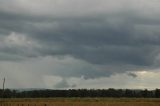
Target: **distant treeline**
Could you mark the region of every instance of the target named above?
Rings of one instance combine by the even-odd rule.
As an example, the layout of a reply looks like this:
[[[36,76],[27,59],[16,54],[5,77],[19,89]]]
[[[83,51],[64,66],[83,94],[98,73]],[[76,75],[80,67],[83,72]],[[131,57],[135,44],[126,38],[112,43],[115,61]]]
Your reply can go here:
[[[15,90],[5,89],[4,94],[2,89],[0,89],[0,93],[1,93],[0,97],[7,98],[38,98],[55,97],[119,97],[136,97],[153,98],[160,98],[160,89],[150,90],[144,89],[146,90],[140,90],[122,89],[115,89],[111,88],[109,89],[79,89],[61,90],[35,90],[25,91]]]

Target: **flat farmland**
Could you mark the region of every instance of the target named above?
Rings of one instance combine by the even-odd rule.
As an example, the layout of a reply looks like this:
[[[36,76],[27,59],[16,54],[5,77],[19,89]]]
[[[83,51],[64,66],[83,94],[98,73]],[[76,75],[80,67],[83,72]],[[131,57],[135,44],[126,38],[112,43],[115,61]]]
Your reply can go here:
[[[28,99],[1,99],[0,102],[0,106],[160,106],[160,99],[154,98],[30,98]]]

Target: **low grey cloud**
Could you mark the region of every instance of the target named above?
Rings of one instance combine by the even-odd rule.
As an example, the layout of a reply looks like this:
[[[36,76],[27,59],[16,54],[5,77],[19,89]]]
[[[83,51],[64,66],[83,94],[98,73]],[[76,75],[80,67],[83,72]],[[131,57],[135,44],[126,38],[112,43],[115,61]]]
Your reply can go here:
[[[69,88],[70,87],[68,83],[67,84],[66,80],[62,80],[62,81],[55,85],[54,87],[57,88]]]
[[[84,76],[85,79],[108,76],[117,73],[124,73],[128,71],[146,70],[159,68],[158,65],[158,59],[160,52],[159,48],[160,46],[160,30],[159,32],[160,24],[159,14],[160,6],[160,2],[156,0],[137,0],[133,1],[129,0],[118,0],[120,1],[112,0],[80,0],[82,1],[74,0],[67,1],[63,0],[53,0],[55,1],[48,0],[44,1],[40,0],[14,0],[10,2],[2,0],[0,2],[0,61],[27,61],[31,61],[27,59],[35,59],[50,57],[61,59],[65,61],[71,58],[72,62],[67,64],[63,69],[57,68],[53,71],[54,67],[49,66],[49,68],[41,71],[46,71],[42,74],[54,74],[66,77],[72,76],[79,77]],[[72,70],[70,67],[75,61],[77,62]],[[127,75],[134,77],[137,77],[131,73]],[[35,71],[39,72],[38,67]],[[64,71],[68,71],[65,74]]]
[[[137,76],[136,74],[132,73],[128,73],[128,75],[134,78],[138,77]]]
[[[66,79],[61,79],[63,80],[55,85],[54,84],[54,88],[58,88],[59,90],[59,88],[63,89],[70,88],[74,88],[78,85],[74,84],[70,85],[69,81],[68,83]]]

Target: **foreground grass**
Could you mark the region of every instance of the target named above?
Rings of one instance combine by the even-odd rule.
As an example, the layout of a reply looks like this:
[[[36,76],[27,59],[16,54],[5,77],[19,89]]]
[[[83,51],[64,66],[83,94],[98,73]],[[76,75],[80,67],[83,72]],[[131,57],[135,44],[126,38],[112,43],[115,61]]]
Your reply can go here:
[[[160,99],[156,98],[25,98],[23,99],[14,98],[10,99],[1,99],[0,101],[0,105],[3,106],[160,106]]]

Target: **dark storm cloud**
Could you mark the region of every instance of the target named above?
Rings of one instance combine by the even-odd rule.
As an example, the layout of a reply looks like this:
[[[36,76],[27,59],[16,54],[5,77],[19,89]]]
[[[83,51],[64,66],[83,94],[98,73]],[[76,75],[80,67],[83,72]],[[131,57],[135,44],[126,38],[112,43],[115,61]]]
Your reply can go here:
[[[156,14],[146,15],[141,13],[150,11],[140,9],[136,9],[137,4],[128,4],[134,7],[123,7],[122,3],[116,1],[112,1],[111,4],[117,4],[117,7],[108,9],[107,5],[100,9],[100,5],[97,6],[97,10],[91,11],[95,8],[91,7],[83,7],[79,9],[75,7],[77,9],[70,9],[69,6],[73,6],[72,2],[65,6],[71,11],[66,13],[65,8],[54,10],[52,11],[53,8],[48,10],[46,5],[44,9],[35,6],[32,11],[28,6],[17,0],[15,2],[13,5],[8,2],[1,2],[5,4],[0,4],[2,7],[0,13],[0,36],[7,37],[13,32],[17,34],[21,34],[27,38],[30,37],[29,41],[24,39],[24,45],[21,47],[22,43],[19,43],[14,46],[9,46],[4,42],[1,43],[0,53],[10,54],[10,56],[0,55],[2,57],[7,59],[11,57],[11,59],[16,56],[20,56],[26,58],[35,58],[41,56],[63,56],[68,55],[78,59],[86,61],[91,64],[100,65],[98,66],[114,67],[112,68],[108,68],[109,72],[105,74],[106,76],[110,73],[119,72],[129,71],[133,71],[138,69],[149,68],[154,68],[156,58],[159,56],[160,36],[159,37],[160,20],[156,18]],[[100,76],[106,72],[97,73],[99,72],[93,72],[94,76],[88,71],[85,76],[95,77],[96,75]],[[28,46],[24,46],[27,41],[37,42],[33,44]],[[13,7],[9,9],[4,8],[5,6],[10,5]],[[18,38],[13,42],[15,43],[22,39]],[[17,7],[21,7],[23,6],[25,7],[21,10]],[[40,9],[39,11],[43,10],[42,13],[35,9]],[[119,3],[121,8],[117,8]],[[123,0],[121,1],[128,3],[127,1]],[[96,3],[95,0],[88,3],[92,2]],[[48,13],[44,13],[46,9]],[[108,3],[102,0],[101,2]],[[147,5],[150,2],[145,2]],[[160,11],[160,8],[155,9]],[[84,4],[83,2],[78,5]],[[36,43],[39,46],[35,46]],[[30,4],[25,0],[26,3]],[[27,12],[26,8],[29,9]],[[19,5],[22,3],[24,5]]]
[[[40,42],[44,42],[49,49],[45,51],[46,55],[50,55],[59,54],[65,55],[65,54],[74,56],[74,57],[82,59],[92,63],[99,64],[112,64],[117,63],[139,65],[145,66],[152,65],[154,58],[158,52],[155,48],[159,43],[159,37],[157,36],[155,37],[157,38],[151,37],[155,35],[147,35],[138,30],[138,32],[134,27],[134,23],[130,22],[132,23],[126,22],[130,24],[130,25],[123,23],[115,27],[111,25],[106,22],[98,22],[94,23],[90,22],[86,23],[73,21],[74,22],[69,22],[59,23],[59,26],[58,30],[52,30],[46,31],[44,30],[35,32],[33,36],[32,37],[40,41]],[[55,45],[59,46],[59,50],[55,51],[50,48],[50,45]],[[138,35],[134,34],[137,33]]]

